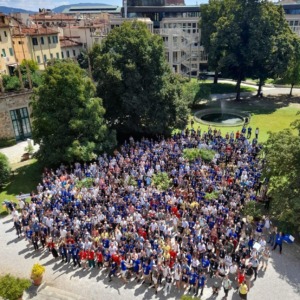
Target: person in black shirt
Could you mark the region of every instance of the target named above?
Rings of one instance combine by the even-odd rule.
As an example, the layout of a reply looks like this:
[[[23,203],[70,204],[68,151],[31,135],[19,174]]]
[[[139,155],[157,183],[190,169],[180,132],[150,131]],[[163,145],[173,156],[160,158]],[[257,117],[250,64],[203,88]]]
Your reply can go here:
[[[248,288],[248,292],[249,292],[251,285],[251,279],[254,273],[254,271],[252,267],[252,265],[250,262],[247,266],[245,273],[246,284]]]

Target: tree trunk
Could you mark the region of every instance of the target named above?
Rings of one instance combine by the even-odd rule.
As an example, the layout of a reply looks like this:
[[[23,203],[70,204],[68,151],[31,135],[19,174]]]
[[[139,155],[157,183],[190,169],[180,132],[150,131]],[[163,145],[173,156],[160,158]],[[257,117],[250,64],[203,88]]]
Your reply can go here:
[[[260,77],[259,81],[258,90],[257,91],[257,95],[255,96],[259,97],[261,94],[263,83],[263,81]]]
[[[291,86],[290,92],[289,96],[292,96],[293,86],[294,88],[294,83],[292,83]]]
[[[217,84],[218,82],[218,72],[216,69],[214,76],[214,84]]]
[[[241,78],[239,77],[237,81],[236,88],[236,101],[240,101],[240,92],[241,82]]]

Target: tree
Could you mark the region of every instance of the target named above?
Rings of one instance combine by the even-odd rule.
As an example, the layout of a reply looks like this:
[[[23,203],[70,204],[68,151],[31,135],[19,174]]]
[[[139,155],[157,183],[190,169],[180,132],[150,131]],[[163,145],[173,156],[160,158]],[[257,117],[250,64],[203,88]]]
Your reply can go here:
[[[208,4],[201,5],[201,17],[200,21],[201,35],[201,40],[204,47],[208,55],[208,64],[211,69],[215,71],[214,82],[215,84],[218,83],[219,66],[219,62],[222,56],[224,51],[212,40],[212,34],[217,31],[216,25],[217,21],[221,16],[223,11],[223,7],[224,1],[222,0],[210,0]]]
[[[296,136],[289,128],[285,130],[277,133],[271,133],[264,147],[266,164],[264,170],[264,174],[269,180],[269,185],[268,194],[271,198],[270,207],[272,215],[273,215],[286,226],[285,230],[289,230],[293,229],[299,231],[300,229],[300,221],[299,217],[300,211],[300,187],[299,183],[300,173],[300,135]],[[292,124],[292,128],[300,130],[300,120]]]
[[[32,99],[33,135],[34,141],[40,145],[38,156],[47,164],[55,165],[62,161],[69,162],[73,162],[77,160],[84,161],[89,161],[95,158],[96,154],[108,147],[115,145],[114,133],[109,131],[106,125],[104,118],[105,110],[102,105],[102,100],[99,98],[94,98],[95,91],[95,87],[91,80],[87,77],[86,72],[72,61],[55,61],[46,69],[42,76],[43,82],[41,86],[37,88]]]
[[[293,89],[296,84],[300,84],[300,42],[299,38],[295,38],[294,41],[294,50],[292,59],[290,59],[287,69],[283,77],[283,82],[291,85],[290,94],[291,97],[292,95]]]
[[[257,78],[259,81],[259,85],[257,95],[260,95],[262,87],[267,78],[276,78],[285,73],[294,53],[295,43],[297,38],[295,34],[293,34],[286,20],[285,14],[282,6],[274,5],[270,2],[266,1],[261,3],[259,13],[260,22],[256,26],[256,37],[251,40],[250,48],[253,49],[253,61],[254,61],[251,78]]]
[[[173,128],[183,128],[186,124],[189,110],[183,94],[179,78],[175,75],[171,73],[169,66],[164,57],[163,45],[161,37],[151,34],[144,23],[135,21],[133,22],[125,22],[119,27],[112,30],[104,41],[101,48],[93,49],[90,55],[92,63],[93,73],[94,77],[97,82],[97,95],[103,99],[104,106],[106,110],[106,117],[111,125],[120,132],[127,134],[146,134],[150,135],[163,134],[169,134]]]
[[[292,39],[293,41],[293,34],[289,28],[284,16],[284,12],[281,6],[277,6],[264,0],[220,0],[221,4],[216,1],[210,1],[208,5],[222,7],[221,11],[219,10],[219,18],[215,21],[216,15],[209,16],[215,20],[212,29],[209,33],[209,48],[213,53],[208,55],[214,55],[217,48],[217,53],[223,53],[219,56],[218,67],[224,75],[237,80],[236,90],[237,92],[236,99],[240,100],[240,86],[242,81],[247,77],[255,76],[259,78],[261,87],[266,78],[271,75],[277,74],[285,70],[287,63],[293,50]],[[210,14],[216,14],[216,9],[212,9]]]
[[[0,186],[2,186],[6,183],[8,182],[10,176],[11,170],[11,169],[8,158],[4,155],[5,154],[0,153]]]
[[[189,81],[183,85],[183,97],[185,97],[186,101],[189,105],[190,107],[194,107],[200,99],[210,99],[211,92],[209,87],[206,85],[193,81]]]
[[[21,68],[21,72],[24,76],[27,72],[27,70],[29,70],[31,74],[32,74],[39,70],[38,64],[37,62],[33,60],[29,60],[23,59],[20,66]]]

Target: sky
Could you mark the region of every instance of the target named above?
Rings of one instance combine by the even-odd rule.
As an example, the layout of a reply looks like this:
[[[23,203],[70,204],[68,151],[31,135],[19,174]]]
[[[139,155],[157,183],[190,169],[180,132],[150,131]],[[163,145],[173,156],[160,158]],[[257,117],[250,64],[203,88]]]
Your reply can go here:
[[[61,5],[64,5],[80,3],[103,3],[113,5],[117,5],[121,6],[122,4],[122,0],[0,0],[0,6],[4,6],[20,8],[30,10],[36,11],[40,8],[46,8],[51,9]],[[185,0],[186,5],[192,5],[199,4],[207,2],[207,0]]]

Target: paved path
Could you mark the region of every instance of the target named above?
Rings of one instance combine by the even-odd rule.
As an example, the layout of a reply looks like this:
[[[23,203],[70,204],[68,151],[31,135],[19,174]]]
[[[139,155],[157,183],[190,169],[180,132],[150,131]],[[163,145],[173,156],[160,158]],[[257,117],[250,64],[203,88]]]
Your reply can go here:
[[[26,141],[22,141],[13,146],[5,148],[0,149],[0,152],[6,155],[8,158],[11,164],[14,164],[20,162],[22,159],[22,155],[27,151],[23,150],[28,146],[28,142]],[[38,145],[34,145],[34,150],[37,151],[39,147]],[[33,144],[33,141],[32,142]]]
[[[31,289],[27,299],[34,299],[38,300],[51,299],[70,299],[73,297],[60,296],[57,289],[64,290],[65,294],[72,293],[77,295],[78,299],[96,300],[103,299],[107,300],[128,299],[144,300],[153,299],[179,299],[181,295],[174,287],[171,295],[166,298],[160,290],[156,297],[152,289],[147,288],[147,286],[131,282],[125,286],[121,283],[120,279],[114,279],[112,284],[108,284],[107,274],[98,270],[86,271],[79,269],[75,269],[70,265],[63,264],[58,261],[53,260],[51,255],[45,251],[34,252],[32,247],[26,247],[25,241],[16,237],[15,232],[12,228],[13,224],[9,216],[0,220],[0,273],[9,273],[28,278],[32,266],[36,261],[46,266],[46,272],[44,276],[44,280],[47,286],[44,292],[38,292],[34,289]],[[300,247],[296,245],[288,245],[284,244],[283,254],[279,255],[277,251],[273,253],[272,259],[266,272],[259,271],[258,278],[249,294],[248,300],[300,300]],[[211,288],[205,288],[202,300],[211,299],[221,300],[224,295],[222,291],[218,297],[212,297],[211,292]],[[239,298],[236,292],[231,291],[229,295],[228,299],[238,300]],[[52,286],[57,292],[57,296],[53,296]],[[48,296],[41,297],[43,294]]]

